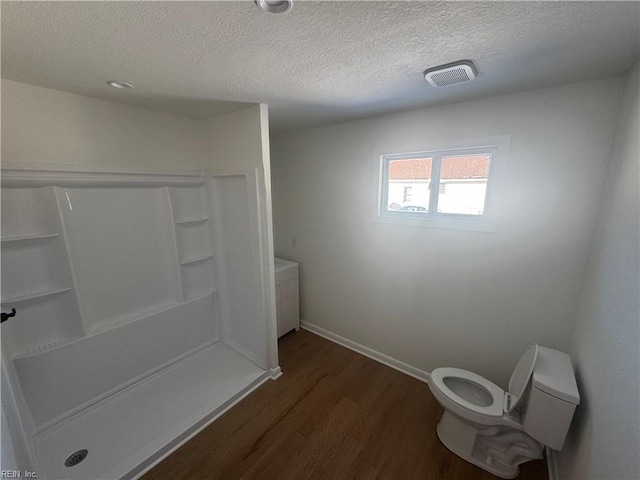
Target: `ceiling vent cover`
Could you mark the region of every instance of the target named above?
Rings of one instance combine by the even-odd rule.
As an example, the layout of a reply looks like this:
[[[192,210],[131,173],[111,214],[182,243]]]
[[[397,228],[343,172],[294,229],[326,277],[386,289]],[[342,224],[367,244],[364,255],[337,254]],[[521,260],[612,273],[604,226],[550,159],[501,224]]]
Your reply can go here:
[[[431,86],[438,87],[442,87],[469,81],[476,78],[476,71],[472,61],[459,61],[452,63],[428,69],[424,73],[425,79]]]

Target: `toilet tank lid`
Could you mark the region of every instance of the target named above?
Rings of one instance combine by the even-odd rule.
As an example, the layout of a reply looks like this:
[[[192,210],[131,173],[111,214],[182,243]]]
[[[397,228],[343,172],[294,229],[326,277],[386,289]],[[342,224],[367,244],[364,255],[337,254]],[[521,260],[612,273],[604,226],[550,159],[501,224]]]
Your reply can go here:
[[[569,355],[565,353],[549,348],[538,346],[539,349],[533,373],[533,387],[562,400],[576,405],[579,404],[580,398],[574,372]]]

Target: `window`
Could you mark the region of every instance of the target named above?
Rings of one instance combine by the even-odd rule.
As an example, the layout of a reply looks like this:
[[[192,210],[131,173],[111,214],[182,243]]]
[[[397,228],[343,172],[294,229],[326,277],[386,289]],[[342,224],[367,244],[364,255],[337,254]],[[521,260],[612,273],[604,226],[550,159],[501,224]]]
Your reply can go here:
[[[489,176],[489,172],[491,160],[491,151],[466,155],[442,156],[440,163],[439,193],[437,197],[437,212],[453,214],[474,215],[483,215],[485,206],[486,193]]]
[[[400,153],[382,154],[378,156],[379,185],[376,208],[377,221],[388,221],[413,225],[427,225],[479,230],[494,230],[486,225],[496,219],[491,210],[495,208],[497,174],[500,156],[499,152],[507,141],[500,137],[501,141],[489,146]]]

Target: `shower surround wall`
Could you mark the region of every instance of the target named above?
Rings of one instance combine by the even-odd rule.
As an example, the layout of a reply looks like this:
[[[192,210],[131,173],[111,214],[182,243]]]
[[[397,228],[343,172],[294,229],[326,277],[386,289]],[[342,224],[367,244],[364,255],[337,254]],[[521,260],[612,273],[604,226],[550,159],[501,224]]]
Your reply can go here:
[[[2,325],[2,413],[3,467],[37,471],[39,478],[135,478],[265,380],[278,375],[272,277],[270,215],[268,192],[268,140],[266,106],[255,106],[201,122],[3,80],[2,131],[2,309],[16,308],[18,315]],[[86,460],[70,469],[63,464],[67,457],[80,449],[88,449]],[[155,157],[164,170],[149,167]],[[80,127],[85,133],[74,137]]]

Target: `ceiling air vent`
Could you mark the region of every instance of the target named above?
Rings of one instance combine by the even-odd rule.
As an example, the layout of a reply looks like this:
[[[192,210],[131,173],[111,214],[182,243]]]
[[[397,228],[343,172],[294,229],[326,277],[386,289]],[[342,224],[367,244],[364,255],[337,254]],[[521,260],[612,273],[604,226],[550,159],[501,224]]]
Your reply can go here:
[[[460,61],[428,69],[424,73],[425,79],[431,86],[440,87],[456,84],[468,81],[476,78],[476,71],[472,62],[468,61]]]

